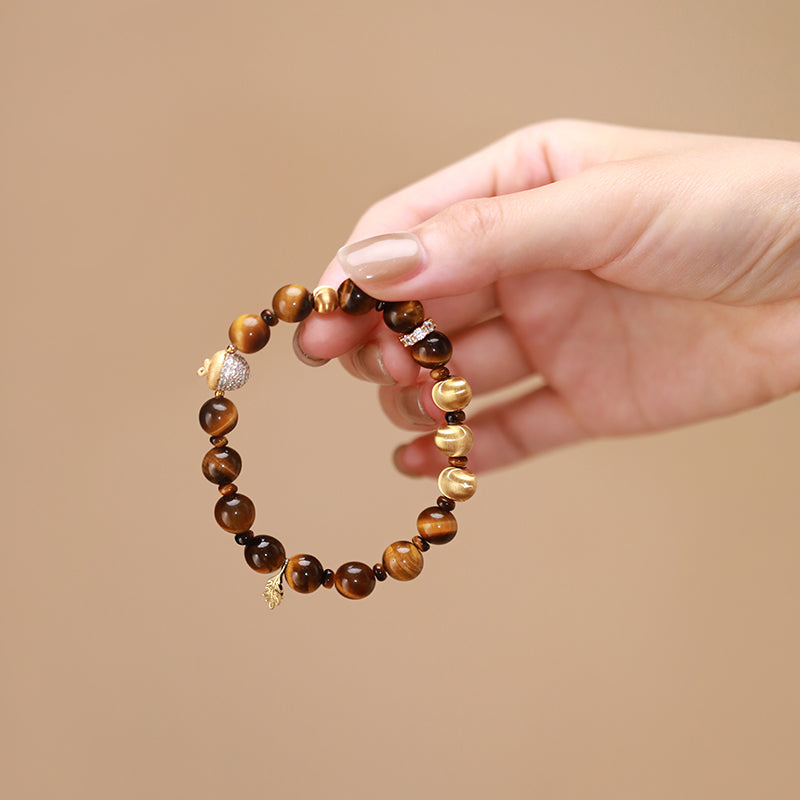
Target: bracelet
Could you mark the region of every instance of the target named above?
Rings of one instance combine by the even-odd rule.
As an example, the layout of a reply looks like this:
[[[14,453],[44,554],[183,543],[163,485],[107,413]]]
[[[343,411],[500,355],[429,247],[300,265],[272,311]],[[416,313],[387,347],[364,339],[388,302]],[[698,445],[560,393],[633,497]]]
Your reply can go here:
[[[215,521],[243,547],[246,563],[255,571],[266,574],[278,571],[267,583],[263,595],[271,610],[279,605],[284,595],[283,580],[296,592],[308,594],[321,587],[334,587],[347,599],[362,599],[372,592],[377,582],[390,577],[403,582],[415,578],[423,568],[423,554],[433,545],[449,543],[456,535],[455,502],[470,499],[476,490],[476,477],[466,466],[474,435],[465,423],[464,409],[471,400],[472,391],[465,378],[452,376],[446,366],[453,349],[448,337],[437,330],[433,320],[426,318],[420,301],[378,302],[348,279],[337,288],[323,286],[312,292],[294,283],[280,288],[273,297],[271,309],[237,317],[228,330],[231,345],[215,354],[198,370],[214,393],[200,408],[200,425],[209,436],[212,447],[204,456],[201,469],[205,477],[218,486],[221,495],[214,508]],[[253,354],[269,342],[271,330],[280,321],[299,323],[312,313],[331,314],[338,308],[347,314],[360,315],[375,310],[382,312],[385,325],[397,334],[417,364],[431,372],[433,401],[444,412],[444,423],[436,431],[435,444],[449,459],[438,479],[439,496],[435,504],[424,509],[416,519],[417,534],[410,541],[400,540],[387,546],[380,562],[371,567],[357,560],[344,563],[335,571],[326,569],[314,555],[299,554],[287,559],[283,544],[271,535],[255,535],[252,530],[256,512],[253,502],[233,483],[242,470],[241,456],[229,446],[227,436],[238,423],[238,409],[224,393],[242,387],[250,376],[250,367],[241,353]]]

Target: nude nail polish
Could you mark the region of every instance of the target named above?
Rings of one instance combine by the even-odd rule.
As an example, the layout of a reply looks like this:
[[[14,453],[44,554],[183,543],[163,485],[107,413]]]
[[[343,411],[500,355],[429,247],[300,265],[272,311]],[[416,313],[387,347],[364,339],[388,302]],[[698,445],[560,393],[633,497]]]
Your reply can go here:
[[[363,379],[379,385],[394,385],[396,382],[389,373],[384,364],[380,347],[375,342],[370,342],[357,349],[353,354],[352,361],[355,368]]]
[[[338,251],[337,258],[348,276],[358,285],[368,286],[372,282],[389,282],[407,278],[421,267],[423,253],[421,243],[415,234],[408,232],[400,232],[379,235],[346,245]]]
[[[422,404],[420,389],[419,385],[405,387],[396,393],[395,400],[395,404],[398,412],[403,419],[410,424],[431,426],[435,424],[435,420],[427,414]]]
[[[301,348],[300,339],[303,327],[301,322],[296,329],[292,341],[293,350],[297,358],[305,365],[313,367],[318,367],[328,363],[329,359],[321,359],[310,356]]]

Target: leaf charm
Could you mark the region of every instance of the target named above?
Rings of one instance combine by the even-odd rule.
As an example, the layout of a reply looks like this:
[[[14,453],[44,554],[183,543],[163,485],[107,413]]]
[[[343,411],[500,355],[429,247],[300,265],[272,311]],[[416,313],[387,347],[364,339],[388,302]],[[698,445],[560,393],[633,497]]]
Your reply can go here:
[[[282,579],[289,560],[286,560],[277,575],[267,581],[263,594],[270,610],[276,608],[282,601],[284,594],[284,590],[282,584]]]

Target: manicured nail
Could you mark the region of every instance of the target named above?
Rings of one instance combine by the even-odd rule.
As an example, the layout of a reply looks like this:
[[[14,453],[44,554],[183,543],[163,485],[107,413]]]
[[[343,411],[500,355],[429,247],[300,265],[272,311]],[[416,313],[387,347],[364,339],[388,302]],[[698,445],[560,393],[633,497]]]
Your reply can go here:
[[[421,473],[414,472],[408,469],[404,464],[402,459],[404,450],[408,445],[400,445],[394,450],[392,458],[394,465],[398,472],[406,476],[416,478],[422,477]]]
[[[407,422],[411,424],[429,426],[435,424],[434,419],[429,416],[422,405],[420,386],[415,385],[406,387],[397,392],[395,399],[395,405],[401,417]]]
[[[292,342],[293,351],[299,360],[304,364],[313,367],[318,367],[328,363],[329,359],[321,359],[310,356],[301,348],[300,339],[303,327],[302,323],[297,326],[294,334]]]
[[[372,281],[388,282],[402,279],[411,275],[421,266],[423,253],[420,241],[413,233],[406,232],[379,235],[346,245],[338,251],[337,258],[348,276],[358,285],[368,285]]]
[[[384,364],[380,347],[376,343],[372,342],[358,348],[353,354],[352,361],[356,369],[363,379],[381,385],[394,385],[396,382],[388,372]]]

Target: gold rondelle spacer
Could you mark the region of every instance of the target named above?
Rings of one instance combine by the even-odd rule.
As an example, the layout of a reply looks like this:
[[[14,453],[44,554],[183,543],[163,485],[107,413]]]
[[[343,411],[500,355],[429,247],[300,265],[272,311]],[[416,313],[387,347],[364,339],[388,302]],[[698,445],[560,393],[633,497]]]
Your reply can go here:
[[[442,381],[436,382],[432,388],[432,398],[434,402],[438,407],[446,412],[460,410],[466,407],[472,399],[472,391],[468,382],[463,377],[451,377]]]
[[[313,295],[315,310],[320,314],[329,314],[336,310],[339,306],[337,289],[329,286],[321,286],[314,290]]]
[[[434,441],[437,448],[448,456],[466,456],[472,448],[473,444],[473,435],[471,429],[465,425],[450,424],[438,428],[435,434]]]
[[[455,501],[460,502],[470,499],[474,495],[477,485],[476,475],[468,469],[455,467],[447,467],[440,474],[438,480],[438,486],[441,494]]]

